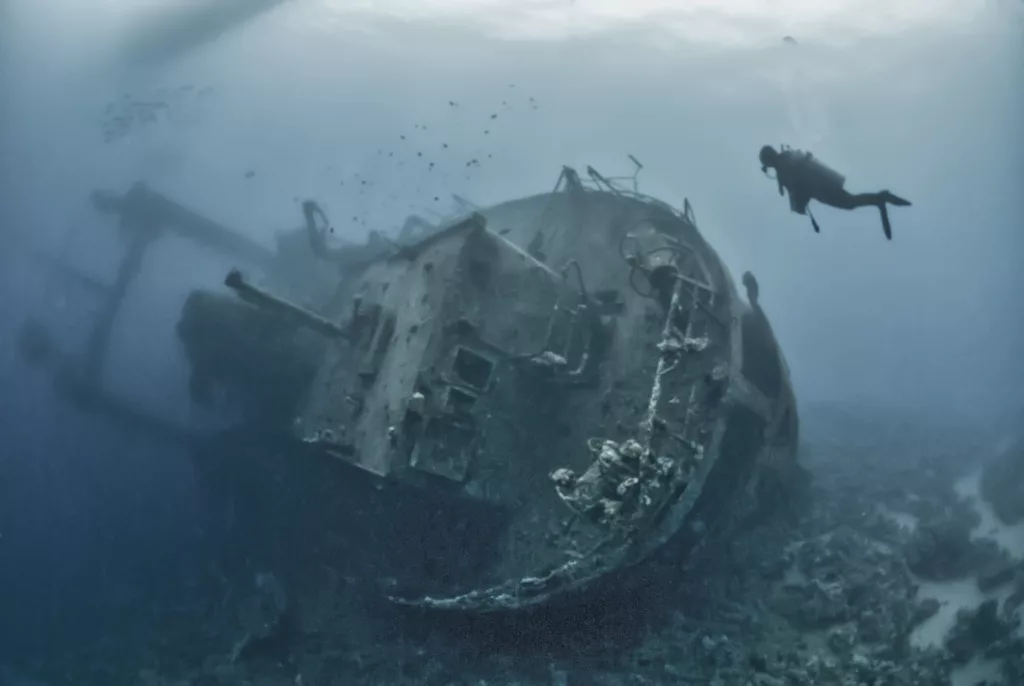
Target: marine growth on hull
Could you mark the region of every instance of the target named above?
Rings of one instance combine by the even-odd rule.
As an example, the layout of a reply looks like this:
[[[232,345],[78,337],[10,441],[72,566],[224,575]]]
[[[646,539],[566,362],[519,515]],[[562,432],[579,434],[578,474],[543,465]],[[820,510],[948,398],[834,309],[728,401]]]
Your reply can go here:
[[[416,221],[392,241],[376,233],[366,244],[327,248],[328,217],[311,201],[304,204],[304,228],[281,237],[276,253],[260,256],[258,270],[231,271],[222,291],[196,291],[187,300],[177,328],[191,366],[193,399],[200,403],[228,395],[245,407],[248,434],[286,430],[288,447],[275,457],[284,473],[325,457],[335,470],[367,478],[369,498],[395,498],[395,490],[423,494],[443,512],[440,526],[419,541],[436,563],[417,571],[415,591],[398,579],[388,590],[395,602],[441,609],[487,613],[524,608],[587,589],[608,574],[634,565],[665,545],[699,546],[700,536],[677,536],[682,531],[726,530],[767,505],[799,471],[796,464],[797,416],[786,365],[762,309],[753,275],[744,275],[747,299],[740,298],[726,267],[700,234],[688,201],[683,210],[617,186],[588,167],[588,182],[566,167],[554,191],[473,210],[438,226]],[[323,501],[324,516],[339,516],[346,503]],[[138,203],[157,202],[156,194],[133,189]],[[120,200],[107,197],[103,202],[117,211]]]

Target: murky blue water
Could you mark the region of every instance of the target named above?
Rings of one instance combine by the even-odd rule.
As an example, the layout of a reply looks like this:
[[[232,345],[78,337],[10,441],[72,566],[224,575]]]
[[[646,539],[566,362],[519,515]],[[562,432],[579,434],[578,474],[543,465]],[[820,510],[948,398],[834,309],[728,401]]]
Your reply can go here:
[[[1024,319],[1019,315],[1024,251],[1024,79],[1024,21],[1020,2],[725,2],[677,3],[646,0],[292,2],[176,25],[142,3],[8,0],[0,8],[0,226],[6,246],[0,251],[0,657],[70,650],[87,634],[116,630],[118,615],[189,587],[192,561],[204,544],[191,472],[181,453],[77,412],[54,399],[47,378],[24,367],[16,351],[17,326],[32,311],[57,324],[67,347],[82,345],[91,307],[81,287],[60,283],[25,251],[61,253],[99,279],[112,280],[119,248],[112,221],[94,212],[87,197],[97,187],[122,192],[139,179],[270,246],[275,232],[300,225],[297,198],[321,198],[342,237],[360,241],[371,228],[396,229],[408,214],[447,213],[453,192],[482,205],[550,189],[564,164],[626,178],[635,172],[627,153],[641,161],[640,190],[679,206],[688,197],[704,233],[736,275],[753,270],[803,402],[836,400],[996,417],[1024,405]],[[225,263],[170,239],[151,254],[116,330],[109,382],[129,401],[174,421],[191,422],[185,368],[172,332],[185,293],[222,279]],[[914,202],[891,211],[895,239],[885,242],[875,211],[815,210],[823,232],[817,236],[760,172],[756,151],[766,142],[807,148],[844,173],[852,191],[890,189]]]

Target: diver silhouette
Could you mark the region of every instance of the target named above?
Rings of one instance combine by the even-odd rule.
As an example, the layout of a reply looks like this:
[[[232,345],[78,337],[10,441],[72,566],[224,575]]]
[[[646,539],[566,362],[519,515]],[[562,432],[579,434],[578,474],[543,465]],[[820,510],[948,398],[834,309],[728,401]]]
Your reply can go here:
[[[845,177],[820,161],[810,153],[782,146],[781,152],[766,144],[760,149],[759,157],[763,172],[767,173],[768,168],[775,168],[779,194],[788,189],[791,210],[801,215],[805,214],[810,217],[815,232],[820,232],[820,228],[808,208],[809,201],[814,200],[835,208],[849,210],[869,206],[878,207],[886,239],[892,240],[892,233],[886,204],[897,206],[911,206],[910,202],[886,190],[877,192],[852,194],[844,188]]]

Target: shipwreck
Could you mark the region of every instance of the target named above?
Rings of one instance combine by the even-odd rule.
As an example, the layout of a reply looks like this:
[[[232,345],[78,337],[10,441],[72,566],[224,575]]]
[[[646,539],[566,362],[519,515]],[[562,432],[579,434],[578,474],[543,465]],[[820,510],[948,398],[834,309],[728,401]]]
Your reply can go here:
[[[319,461],[339,475],[358,475],[370,498],[395,498],[393,488],[426,495],[444,505],[444,527],[429,540],[402,543],[437,547],[436,555],[460,556],[461,561],[416,570],[415,592],[398,580],[386,592],[396,603],[480,614],[534,607],[589,589],[610,575],[633,567],[667,545],[697,547],[704,535],[739,525],[771,507],[802,474],[797,460],[798,416],[786,363],[758,298],[758,285],[752,274],[742,276],[747,298],[741,297],[727,267],[700,233],[689,201],[680,210],[587,168],[585,177],[565,166],[553,191],[481,208],[459,198],[458,212],[436,223],[413,217],[395,237],[375,234],[364,244],[328,248],[328,219],[313,202],[305,205],[304,225],[282,237],[275,251],[257,244],[140,184],[126,194],[98,193],[96,207],[117,216],[130,246],[84,357],[56,354],[38,325],[26,328],[25,351],[36,361],[58,359],[65,389],[148,430],[159,423],[103,392],[100,368],[118,307],[146,251],[163,231],[175,231],[237,260],[220,289],[194,290],[184,304],[176,330],[190,367],[189,390],[195,404],[230,401],[241,407],[246,435],[272,431],[287,438],[273,459],[284,472],[305,461]],[[336,517],[346,504],[333,501],[323,517]]]

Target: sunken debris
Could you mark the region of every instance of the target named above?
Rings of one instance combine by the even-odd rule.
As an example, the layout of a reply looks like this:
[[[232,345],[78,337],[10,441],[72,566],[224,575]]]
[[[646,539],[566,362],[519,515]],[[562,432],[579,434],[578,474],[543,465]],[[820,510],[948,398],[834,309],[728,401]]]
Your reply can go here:
[[[700,234],[689,202],[681,211],[634,191],[588,167],[586,181],[567,166],[554,191],[468,212],[414,237],[423,222],[411,217],[398,242],[377,233],[366,246],[322,247],[329,222],[320,209],[307,213],[307,235],[314,245],[307,264],[333,264],[337,269],[320,299],[286,300],[236,272],[226,282],[251,306],[292,322],[297,330],[320,332],[324,348],[309,361],[285,367],[316,369],[297,403],[277,421],[292,434],[297,455],[323,454],[382,483],[398,484],[445,504],[450,521],[425,553],[434,561],[427,567],[403,566],[387,592],[398,603],[466,612],[499,612],[541,605],[566,593],[587,589],[610,573],[637,564],[665,545],[690,519],[712,517],[738,523],[756,511],[796,476],[797,412],[785,364],[763,310],[741,301],[725,266]],[[211,359],[199,337],[184,341],[192,359]],[[221,317],[193,330],[211,329],[238,318]]]

